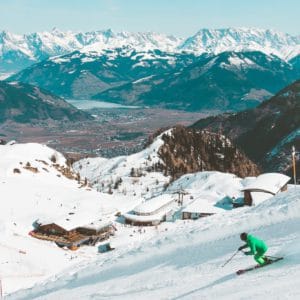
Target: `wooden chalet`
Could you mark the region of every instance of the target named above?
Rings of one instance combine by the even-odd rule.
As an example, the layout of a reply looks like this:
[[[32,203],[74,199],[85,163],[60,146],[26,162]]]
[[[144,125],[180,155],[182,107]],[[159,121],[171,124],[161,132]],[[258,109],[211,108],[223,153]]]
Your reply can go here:
[[[287,190],[287,185],[290,179],[291,178],[287,176],[279,173],[265,173],[250,181],[242,190],[244,193],[244,204],[249,206],[256,205],[272,197],[280,192]]]
[[[106,240],[115,233],[115,227],[110,223],[105,223],[100,220],[96,221],[84,226],[74,226],[75,224],[73,222],[67,223],[70,219],[64,220],[58,220],[54,222],[45,222],[35,221],[35,229],[29,233],[32,236],[39,239],[51,241],[55,242],[59,247],[66,247],[72,250],[75,250],[82,245],[94,245],[98,242]]]

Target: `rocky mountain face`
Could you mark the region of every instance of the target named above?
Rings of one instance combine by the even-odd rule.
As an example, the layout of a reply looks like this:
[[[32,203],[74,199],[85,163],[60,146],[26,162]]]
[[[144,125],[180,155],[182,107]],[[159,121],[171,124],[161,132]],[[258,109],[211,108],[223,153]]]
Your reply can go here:
[[[299,152],[300,146],[300,81],[298,80],[282,90],[272,98],[262,103],[258,107],[235,114],[225,114],[200,120],[192,126],[193,128],[211,130],[215,132],[222,132],[232,139],[248,156],[256,162],[262,165],[263,169],[269,171],[278,171],[285,172],[291,175],[291,148],[293,144]],[[300,166],[299,159],[297,164]]]
[[[224,52],[217,55],[213,55],[205,54],[199,57],[191,64],[179,69],[159,75],[149,77],[106,90],[94,96],[93,98],[129,105],[137,105],[158,106],[166,108],[181,109],[192,111],[199,110],[231,110],[236,111],[257,106],[258,104],[298,78],[299,70],[296,65],[294,66],[273,55],[269,56],[261,52],[245,52],[241,53],[233,52]]]
[[[45,60],[26,69],[11,77],[10,80],[16,80],[35,85],[48,90],[57,95],[73,99],[88,99],[95,95],[113,87],[117,87],[130,82],[142,81],[155,75],[182,69],[194,62],[197,58],[192,54],[182,54],[168,53],[157,50],[153,50],[138,52],[129,47],[125,47],[112,50],[103,50],[101,53],[92,51],[84,52],[77,51],[66,55],[52,58]]]
[[[111,30],[106,30],[86,32],[61,31],[55,28],[49,32],[37,32],[23,35],[19,35],[4,31],[0,32],[0,73],[16,72],[35,63],[39,62],[52,56],[63,55],[79,50],[84,49],[100,51],[104,49],[113,49],[125,46],[131,47],[137,51],[144,51],[157,49],[162,51],[171,52],[190,52],[198,55],[204,53],[210,53],[217,54],[222,52],[231,51],[243,52],[246,51],[260,51],[266,54],[274,54],[285,60],[289,60],[300,53],[300,37],[282,33],[277,31],[251,28],[200,29],[195,35],[184,39],[158,33],[148,32],[131,33],[129,32],[115,32]]]
[[[88,114],[79,110],[60,98],[44,90],[30,85],[16,82],[6,82],[0,81],[0,123],[7,121],[12,121],[22,123],[29,123],[41,120],[59,120],[82,121],[94,119]]]
[[[233,173],[240,177],[253,176],[257,176],[260,172],[259,167],[253,162],[243,153],[227,138],[223,134],[212,133],[205,130],[199,130],[191,128],[187,128],[182,126],[178,126],[172,129],[172,134],[163,134],[161,139],[165,142],[160,148],[158,153],[164,164],[155,167],[161,169],[165,175],[169,175],[174,179],[178,178],[183,175],[188,173],[192,173],[200,171],[217,171]]]

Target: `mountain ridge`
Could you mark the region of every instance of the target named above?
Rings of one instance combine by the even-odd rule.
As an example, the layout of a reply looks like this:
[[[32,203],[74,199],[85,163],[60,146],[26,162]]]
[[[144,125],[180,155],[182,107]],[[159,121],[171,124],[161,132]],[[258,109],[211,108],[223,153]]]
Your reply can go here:
[[[217,55],[209,54],[204,54],[196,58],[194,62],[179,70],[176,70],[144,79],[143,81],[127,83],[118,87],[112,88],[95,95],[93,99],[100,100],[128,105],[134,105],[159,106],[174,109],[181,109],[190,111],[201,110],[228,110],[237,111],[249,108],[255,106],[298,78],[300,74],[297,65],[294,66],[273,55],[267,55],[261,52],[223,52]]]
[[[30,65],[52,56],[63,55],[87,47],[88,51],[92,50],[111,49],[121,47],[125,45],[130,46],[137,50],[149,50],[158,49],[162,51],[175,52],[191,52],[196,54],[209,53],[217,54],[226,51],[238,50],[239,51],[261,51],[267,54],[274,54],[287,61],[300,54],[300,36],[295,36],[277,31],[265,29],[249,28],[200,29],[197,33],[189,37],[184,38],[180,38],[170,35],[152,32],[115,32],[110,29],[85,32],[61,31],[55,28],[51,31],[37,32],[23,35],[13,34],[7,31],[0,32],[0,73],[17,71]]]
[[[158,50],[137,51],[129,47],[123,47],[112,50],[102,50],[101,53],[92,51],[85,53],[80,51],[76,51],[66,55],[53,57],[33,65],[10,77],[6,80],[15,80],[24,82],[39,86],[50,91],[55,94],[68,98],[84,99],[90,98],[96,94],[110,88],[115,87],[150,76],[181,68],[193,62],[197,58],[192,54],[185,54],[169,53]]]

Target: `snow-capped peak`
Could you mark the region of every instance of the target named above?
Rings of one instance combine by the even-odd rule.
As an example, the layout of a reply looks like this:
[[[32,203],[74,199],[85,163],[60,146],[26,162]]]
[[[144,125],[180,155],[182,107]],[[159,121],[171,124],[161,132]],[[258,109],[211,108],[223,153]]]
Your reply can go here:
[[[182,39],[162,34],[151,32],[141,33],[119,32],[115,32],[110,29],[106,30],[86,32],[87,33],[80,32],[64,31],[54,28],[49,32],[46,31],[22,35],[12,34],[6,31],[0,32],[0,48],[8,48],[5,50],[9,51],[13,43],[16,47],[20,44],[31,50],[31,56],[38,57],[42,55],[56,55],[68,53],[82,48],[86,46],[90,46],[95,45],[100,46],[105,49],[112,49],[124,46],[131,46],[137,49],[159,49],[167,51],[171,51],[178,46]]]
[[[157,49],[166,52],[190,52],[195,54],[210,53],[217,54],[226,51],[260,51],[267,54],[274,54],[286,60],[288,60],[296,56],[300,53],[300,36],[294,36],[273,30],[269,30],[253,28],[201,29],[194,35],[185,39],[169,35],[152,32],[138,32],[134,33],[125,31],[116,32],[111,29],[85,32],[62,31],[56,28],[51,29],[53,30],[21,35],[15,34],[5,31],[0,32],[0,55],[4,63],[0,67],[0,71],[8,72],[12,70],[19,70],[32,64],[33,62],[40,61],[51,56],[63,55],[81,49],[87,49],[83,51],[94,51],[100,53],[104,49],[112,49],[126,47],[130,47],[138,51],[145,51]]]
[[[234,51],[238,52],[247,51],[260,51],[269,54],[274,54],[287,60],[292,58],[290,50],[286,49],[290,47],[295,48],[299,47],[300,41],[300,36],[293,36],[278,31],[253,28],[245,28],[240,28],[210,29],[201,29],[193,36],[185,40],[179,47],[179,49],[200,54],[202,53],[209,52],[216,54],[226,51]]]

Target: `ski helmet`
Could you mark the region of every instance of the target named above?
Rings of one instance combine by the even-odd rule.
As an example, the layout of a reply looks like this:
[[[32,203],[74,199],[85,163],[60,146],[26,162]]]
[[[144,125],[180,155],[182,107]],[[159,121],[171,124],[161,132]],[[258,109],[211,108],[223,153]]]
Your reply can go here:
[[[244,241],[248,240],[247,239],[247,235],[249,235],[245,232],[244,232],[240,234],[240,239]]]

